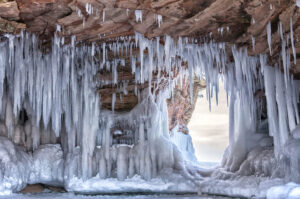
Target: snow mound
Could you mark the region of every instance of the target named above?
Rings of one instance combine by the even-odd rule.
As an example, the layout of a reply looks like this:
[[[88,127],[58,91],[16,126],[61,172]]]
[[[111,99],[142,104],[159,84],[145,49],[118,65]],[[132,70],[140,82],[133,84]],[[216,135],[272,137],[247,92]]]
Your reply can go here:
[[[26,185],[30,174],[30,167],[32,163],[32,157],[23,151],[22,148],[15,146],[11,141],[4,137],[0,136],[0,195],[6,195],[18,191],[22,190]]]
[[[284,180],[279,178],[259,177],[254,175],[248,176],[243,176],[236,173],[228,172],[222,169],[218,169],[213,173],[211,178],[204,179],[203,181],[199,182],[199,193],[206,193],[216,195],[225,195],[230,197],[247,198],[265,198],[268,190],[271,187],[284,184]]]
[[[300,197],[300,186],[299,184],[291,183],[287,183],[289,184],[279,186],[275,186],[271,188],[267,191],[267,199],[299,199]]]
[[[30,184],[41,183],[55,186],[59,186],[63,185],[63,179],[64,165],[63,152],[60,145],[56,144],[48,144],[44,145],[40,145],[38,149],[34,151],[33,155],[33,159],[32,172],[30,176]]]
[[[166,178],[157,177],[150,180],[144,180],[140,175],[136,175],[132,178],[128,178],[123,181],[119,181],[118,179],[114,178],[101,179],[97,176],[85,181],[76,177],[70,180],[67,186],[67,190],[83,194],[96,194],[103,193],[101,194],[116,193],[139,193],[143,192],[150,193],[195,193],[196,188],[194,184],[190,181],[183,179],[181,175],[175,174],[171,171],[166,170],[165,176]],[[168,180],[168,175],[172,176],[172,180]]]

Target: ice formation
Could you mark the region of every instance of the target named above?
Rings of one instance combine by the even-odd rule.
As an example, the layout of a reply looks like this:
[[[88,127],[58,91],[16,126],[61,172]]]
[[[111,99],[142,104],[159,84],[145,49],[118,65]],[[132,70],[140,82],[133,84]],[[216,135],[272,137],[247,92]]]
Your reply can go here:
[[[255,39],[252,35],[251,37],[252,43],[252,48],[254,52],[255,50]]]
[[[300,7],[300,0],[296,0],[296,3],[297,7]]]
[[[24,146],[26,151],[33,151],[30,164],[19,158],[28,173],[27,177],[17,176],[15,180],[22,183],[11,186],[11,191],[17,191],[21,189],[28,183],[42,183],[54,185],[62,185],[71,190],[72,186],[69,186],[73,179],[87,180],[95,177],[99,179],[114,178],[124,180],[137,174],[148,180],[157,176],[165,169],[173,169],[181,171],[182,175],[189,179],[197,178],[187,172],[183,157],[169,137],[167,107],[165,99],[169,96],[169,89],[161,90],[160,94],[154,96],[151,92],[151,87],[142,93],[139,105],[131,112],[126,115],[115,114],[100,110],[101,97],[96,94],[97,86],[109,84],[113,85],[117,83],[116,72],[118,65],[124,65],[125,61],[121,59],[111,60],[107,59],[108,50],[116,54],[125,52],[127,46],[146,48],[150,51],[149,55],[144,55],[142,51],[138,57],[132,57],[133,72],[137,83],[151,82],[153,72],[167,70],[170,74],[173,69],[185,71],[180,64],[179,58],[175,59],[179,54],[188,52],[186,47],[178,52],[169,47],[175,45],[174,41],[168,36],[169,46],[165,47],[155,41],[146,40],[140,33],[135,35],[135,43],[129,38],[120,39],[119,43],[85,46],[77,46],[73,36],[70,44],[64,46],[64,38],[58,38],[55,33],[51,53],[43,54],[38,47],[38,39],[33,35],[23,32],[18,36],[7,35],[1,44],[4,50],[0,52],[1,85],[0,93],[2,107],[1,114],[2,135],[9,138],[16,144]],[[112,71],[113,77],[111,82],[93,81],[99,70]],[[173,79],[167,78],[159,72],[159,81],[169,81],[170,86]],[[126,93],[126,82],[124,82],[121,92]],[[134,66],[136,60],[140,60],[140,68]],[[97,61],[92,58],[97,55],[102,59]],[[182,41],[182,45],[189,47],[188,43]],[[114,94],[112,105],[117,98]],[[215,44],[211,44],[211,48],[216,48]],[[111,129],[116,129],[115,133],[111,133]],[[149,66],[143,68],[143,64]],[[188,74],[182,71],[182,75]],[[57,31],[61,30],[58,25]]]
[[[189,134],[185,134],[179,130],[180,125],[176,125],[171,131],[170,137],[172,142],[176,145],[186,159],[193,163],[197,163],[198,160],[197,159],[195,155],[195,150],[192,142],[192,138]],[[187,128],[186,126],[185,128]]]
[[[136,22],[139,22],[139,20],[142,24],[142,10],[135,10]]]
[[[270,21],[267,25],[267,39],[270,53],[272,56],[272,50],[271,43],[272,45],[271,38],[271,33],[272,35],[271,28],[271,23]]]
[[[93,7],[90,3],[86,3],[86,11],[88,15],[91,15],[93,12]]]
[[[162,15],[157,15],[157,21],[159,28],[161,26],[162,20],[163,20]]]
[[[102,21],[105,22],[105,10],[103,10],[102,13]]]
[[[172,97],[173,89],[187,75],[190,80],[190,101],[193,102],[193,78],[206,79],[207,100],[212,103],[211,98],[215,95],[218,104],[219,79],[223,78],[229,101],[230,114],[229,129],[230,145],[225,151],[222,163],[223,169],[242,175],[270,176],[276,178],[292,180],[299,180],[299,116],[299,84],[289,72],[291,58],[287,52],[289,44],[285,40],[281,29],[282,46],[281,57],[284,73],[280,71],[277,63],[274,67],[267,65],[267,55],[248,56],[247,49],[238,49],[232,45],[233,63],[229,59],[225,43],[207,42],[199,45],[194,39],[179,37],[176,41],[169,36],[164,37],[164,44],[159,43],[161,38],[149,39],[138,33],[133,36],[121,37],[107,43],[83,45],[76,42],[76,38],[72,36],[70,44],[64,44],[64,38],[58,37],[59,25],[54,36],[51,49],[44,53],[39,47],[38,38],[34,35],[23,32],[19,35],[7,35],[1,40],[0,63],[0,114],[1,124],[0,155],[6,162],[0,168],[0,193],[8,193],[21,190],[27,183],[43,183],[53,185],[62,185],[69,191],[89,193],[98,193],[104,191],[98,184],[108,179],[112,182],[122,181],[125,188],[132,179],[141,178],[143,182],[168,176],[168,180],[178,179],[178,185],[183,181],[196,183],[211,173],[186,162],[195,162],[190,137],[175,130],[169,135],[167,103],[166,99]],[[131,67],[135,85],[144,85],[144,89],[135,88],[135,93],[138,97],[139,104],[128,113],[116,113],[115,108],[117,93],[127,95],[128,82],[119,80],[117,70],[127,64]],[[100,110],[101,96],[97,94],[97,89],[104,85],[118,86],[112,97],[112,110]],[[255,95],[261,91],[265,91],[268,117],[264,118],[262,114],[263,101]],[[100,71],[111,72],[111,81],[96,78]],[[269,48],[271,54],[271,23],[267,27]],[[135,10],[136,22],[142,21],[142,10]],[[221,179],[223,175],[217,172],[213,174]],[[91,6],[87,6],[87,12],[92,12]],[[124,57],[124,54],[130,57],[127,61]],[[218,31],[223,35],[223,27]],[[264,160],[263,156],[267,156],[269,160]],[[139,52],[134,55],[133,50]],[[161,84],[168,85],[162,88]]]

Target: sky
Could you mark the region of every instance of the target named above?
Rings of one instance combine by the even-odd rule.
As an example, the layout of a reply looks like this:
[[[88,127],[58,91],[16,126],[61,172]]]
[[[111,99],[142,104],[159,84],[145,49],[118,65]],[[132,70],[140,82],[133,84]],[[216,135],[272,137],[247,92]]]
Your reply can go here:
[[[188,123],[189,132],[192,138],[195,150],[196,156],[200,162],[221,162],[224,151],[228,145],[229,139],[228,141],[229,132],[228,134],[229,120],[229,108],[227,107],[226,94],[223,83],[220,82],[219,101],[219,106],[216,105],[215,96],[212,100],[211,113],[209,110],[209,104],[206,98],[206,91],[205,89],[199,92],[198,96],[204,95],[198,98],[195,109],[190,122]]]

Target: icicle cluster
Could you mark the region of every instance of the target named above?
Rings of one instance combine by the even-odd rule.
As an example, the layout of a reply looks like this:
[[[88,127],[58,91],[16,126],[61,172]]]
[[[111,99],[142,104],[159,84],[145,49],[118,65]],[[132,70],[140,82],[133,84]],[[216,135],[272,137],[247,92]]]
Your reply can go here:
[[[210,97],[217,91],[218,70],[211,70],[216,62],[218,66],[225,67],[225,54],[224,45],[211,43],[200,46],[189,43],[188,39],[180,39],[176,42],[168,36],[165,37],[166,45],[160,45],[160,37],[150,41],[137,33],[132,43],[132,37],[120,39],[112,43],[103,43],[100,47],[93,44],[89,46],[76,46],[75,37],[72,37],[71,44],[64,45],[64,38],[60,38],[55,34],[50,52],[44,54],[39,48],[37,38],[33,35],[22,32],[19,36],[6,35],[5,39],[0,43],[3,50],[0,53],[0,68],[1,72],[0,81],[1,117],[2,125],[8,130],[3,130],[3,134],[18,144],[27,146],[28,150],[36,150],[40,144],[56,143],[59,136],[63,151],[67,155],[64,177],[65,182],[76,176],[84,179],[88,179],[98,174],[103,177],[116,177],[123,179],[134,174],[145,175],[146,180],[155,176],[160,169],[174,167],[173,146],[171,142],[161,143],[169,139],[168,121],[166,99],[170,95],[164,94],[163,90],[171,91],[177,82],[181,81],[188,72],[182,64],[188,63],[191,79],[190,83],[192,88],[193,75],[196,71],[199,78],[206,73]],[[132,73],[135,73],[135,84],[142,84],[152,81],[155,72],[156,83],[152,90],[152,84],[141,94],[139,107],[123,119],[116,114],[100,113],[100,97],[96,91],[98,87],[120,83],[117,78],[117,68],[125,66],[125,59],[118,58],[125,54],[130,56]],[[112,80],[103,81],[95,79],[97,72],[103,70],[112,71]],[[112,144],[127,144],[115,154],[116,147]],[[115,137],[111,132],[114,128],[123,134]],[[161,149],[166,153],[157,153],[158,144],[168,148]],[[126,82],[123,82],[120,90],[126,95]],[[132,52],[134,48],[139,48],[139,54],[134,56]],[[158,85],[165,82],[170,86],[164,89]],[[116,58],[112,59],[108,57],[110,51]],[[116,99],[113,96],[112,101],[113,110]],[[162,89],[161,94],[157,95],[158,89]],[[129,157],[136,157],[139,163],[134,160]],[[128,140],[121,136],[133,137]],[[133,151],[125,154],[124,150]],[[113,174],[116,169],[118,176]],[[94,165],[97,160],[99,166]],[[180,74],[174,79],[176,73]],[[56,32],[60,31],[59,25]],[[147,53],[143,52],[147,49]]]
[[[39,146],[41,135],[43,138],[43,143],[50,143],[51,132],[54,132],[57,138],[64,132],[68,132],[66,141],[70,152],[75,146],[75,139],[82,146],[83,154],[83,160],[93,149],[93,144],[89,139],[93,138],[98,128],[100,107],[100,100],[93,87],[94,82],[93,78],[97,70],[92,59],[93,54],[92,47],[75,48],[75,38],[73,37],[70,45],[63,46],[64,40],[59,38],[55,35],[52,46],[52,52],[44,55],[38,47],[37,38],[33,35],[22,33],[18,36],[7,36],[8,40],[1,43],[2,50],[0,54],[1,64],[0,63],[1,77],[0,102],[4,108],[1,112],[2,117],[8,130],[8,137],[15,139],[26,133],[27,139],[21,141],[28,143],[29,150],[31,144],[34,150]],[[24,120],[24,126],[18,125],[18,118],[22,115],[22,110],[26,110],[26,113],[29,120]],[[16,129],[21,128],[21,134]],[[86,57],[86,59],[77,59],[81,57]]]
[[[136,174],[142,175],[146,180],[155,177],[163,168],[173,168],[177,165],[178,155],[169,137],[168,120],[166,98],[171,97],[176,84],[180,84],[183,78],[188,74],[190,82],[190,101],[193,102],[193,78],[204,78],[206,82],[207,99],[211,105],[211,96],[215,95],[218,104],[219,80],[223,78],[230,103],[230,146],[225,154],[223,165],[233,171],[237,170],[249,151],[253,148],[261,145],[261,140],[274,138],[274,142],[279,151],[288,139],[291,130],[300,122],[296,105],[298,101],[299,87],[288,72],[290,67],[290,57],[286,50],[286,40],[282,39],[282,58],[285,74],[281,74],[279,70],[267,66],[265,57],[250,57],[246,50],[232,49],[234,63],[229,62],[225,43],[208,42],[200,45],[192,38],[180,38],[176,42],[169,36],[164,37],[164,44],[162,45],[159,37],[149,40],[137,32],[134,37],[123,37],[106,43],[77,46],[73,36],[70,44],[64,44],[64,38],[60,38],[55,34],[50,52],[44,54],[38,47],[37,37],[22,32],[19,36],[8,35],[0,44],[3,49],[0,53],[0,103],[1,123],[7,130],[2,134],[19,144],[26,143],[28,149],[36,149],[41,144],[56,143],[55,136],[59,138],[65,155],[64,182],[69,186],[74,178],[89,179],[93,177],[104,178],[114,177],[123,180]],[[97,93],[97,88],[105,85],[118,86],[117,92],[126,95],[128,82],[118,80],[118,67],[124,67],[127,63],[135,77],[135,94],[139,96],[139,104],[128,114],[115,113],[116,92],[112,94],[112,111],[100,111],[100,97]],[[262,100],[255,97],[256,92],[266,90],[270,133],[261,133],[261,114]],[[96,79],[99,71],[111,72],[111,80]],[[137,89],[137,85],[148,83],[148,88],[141,91]],[[135,11],[137,21],[142,21],[142,11]],[[271,31],[268,27],[268,40],[271,45]],[[93,12],[89,5],[86,10]],[[136,49],[139,54],[133,54]],[[220,29],[221,35],[224,29]],[[161,87],[164,83],[167,87]],[[189,174],[183,173],[191,178]]]

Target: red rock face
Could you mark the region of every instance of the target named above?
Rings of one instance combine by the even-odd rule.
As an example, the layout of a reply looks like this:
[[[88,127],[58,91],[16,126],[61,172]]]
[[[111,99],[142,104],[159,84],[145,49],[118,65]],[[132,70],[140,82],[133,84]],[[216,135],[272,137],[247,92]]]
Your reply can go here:
[[[174,90],[173,98],[169,99],[168,102],[169,129],[172,130],[177,124],[185,126],[188,124],[192,116],[198,97],[198,93],[200,90],[205,88],[205,81],[194,80],[193,97],[193,103],[191,103],[190,93],[190,89],[189,80],[185,79],[182,84],[182,86],[179,85],[178,84]],[[183,133],[189,133],[183,130],[185,129],[180,129]]]

